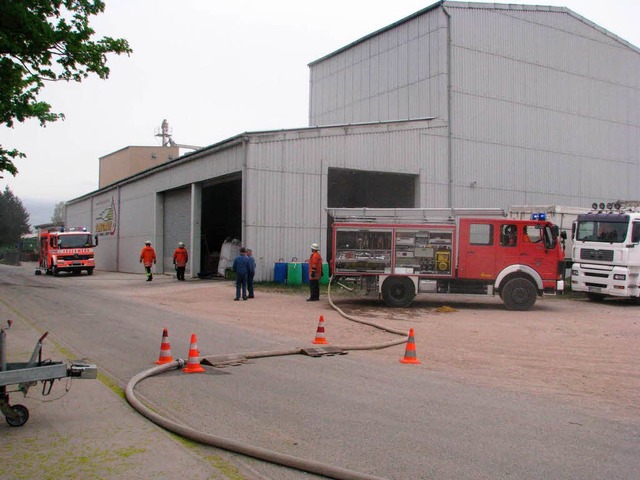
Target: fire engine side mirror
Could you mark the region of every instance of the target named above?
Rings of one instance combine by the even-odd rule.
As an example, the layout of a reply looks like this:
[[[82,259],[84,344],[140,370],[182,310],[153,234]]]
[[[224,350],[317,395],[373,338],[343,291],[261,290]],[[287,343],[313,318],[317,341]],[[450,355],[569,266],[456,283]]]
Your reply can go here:
[[[98,236],[96,235],[95,234],[94,239],[95,241],[94,246],[97,246],[98,244]]]
[[[566,231],[562,230],[564,231],[561,231],[560,236],[563,240],[566,240],[567,239],[567,235]]]

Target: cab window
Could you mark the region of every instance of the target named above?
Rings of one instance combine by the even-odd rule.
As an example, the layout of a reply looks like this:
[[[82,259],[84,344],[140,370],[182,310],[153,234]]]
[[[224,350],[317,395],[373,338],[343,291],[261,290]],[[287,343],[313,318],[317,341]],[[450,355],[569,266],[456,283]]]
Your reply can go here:
[[[517,228],[515,224],[502,224],[500,227],[500,245],[508,247],[515,247],[517,244]]]
[[[493,230],[491,224],[470,224],[470,244],[475,245],[493,245]]]
[[[541,242],[542,238],[542,233],[541,229],[536,226],[528,225],[530,226],[523,226],[522,235],[523,243],[537,243]]]

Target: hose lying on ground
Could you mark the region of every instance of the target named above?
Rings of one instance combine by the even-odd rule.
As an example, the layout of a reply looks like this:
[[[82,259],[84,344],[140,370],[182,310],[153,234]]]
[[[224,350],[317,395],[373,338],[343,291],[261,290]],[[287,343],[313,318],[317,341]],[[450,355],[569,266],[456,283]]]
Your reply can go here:
[[[153,367],[134,376],[128,383],[125,391],[126,399],[135,410],[154,423],[172,432],[194,441],[290,468],[339,480],[384,480],[383,478],[285,454],[226,438],[201,432],[170,420],[154,412],[138,400],[134,392],[135,386],[145,379],[165,372],[183,367],[186,362],[182,358],[163,365]],[[351,350],[370,350],[386,348],[406,342],[406,332],[390,328],[348,315],[335,305],[330,295],[331,281],[328,288],[328,299],[330,304],[340,315],[349,320],[403,336],[404,338],[383,343],[368,345],[357,345],[335,346],[334,349]],[[286,350],[254,352],[228,355],[225,357],[243,359],[302,354],[302,349],[295,348]]]

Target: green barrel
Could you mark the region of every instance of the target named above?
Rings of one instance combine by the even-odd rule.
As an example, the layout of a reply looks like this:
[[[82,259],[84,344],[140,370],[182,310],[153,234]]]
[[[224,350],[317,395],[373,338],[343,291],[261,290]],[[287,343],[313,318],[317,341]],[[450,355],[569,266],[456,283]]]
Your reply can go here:
[[[291,285],[302,285],[302,264],[296,262],[294,263],[288,263],[287,276],[287,283]]]
[[[329,272],[329,266],[327,262],[323,263],[323,272],[322,276],[320,280],[320,284],[325,285],[329,284],[329,277],[330,279]]]

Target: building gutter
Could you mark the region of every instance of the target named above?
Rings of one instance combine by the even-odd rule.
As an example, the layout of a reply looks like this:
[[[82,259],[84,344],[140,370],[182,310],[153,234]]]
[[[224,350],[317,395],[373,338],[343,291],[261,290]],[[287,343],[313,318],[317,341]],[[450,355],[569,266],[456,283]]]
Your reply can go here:
[[[448,138],[448,163],[447,167],[448,175],[447,201],[447,205],[449,208],[453,208],[453,174],[452,135],[452,83],[451,76],[452,72],[451,61],[451,16],[445,4],[441,4],[443,11],[447,17],[447,41],[446,45],[447,65],[447,116]]]

